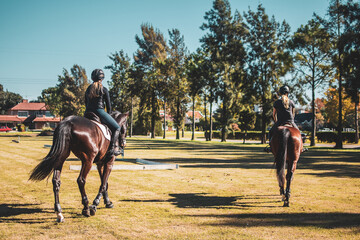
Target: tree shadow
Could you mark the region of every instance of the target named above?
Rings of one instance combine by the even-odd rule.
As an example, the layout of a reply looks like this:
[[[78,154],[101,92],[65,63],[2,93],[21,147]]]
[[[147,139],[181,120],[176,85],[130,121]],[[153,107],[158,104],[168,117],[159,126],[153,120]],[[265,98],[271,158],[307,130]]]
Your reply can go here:
[[[245,208],[258,208],[262,207],[269,208],[274,208],[281,207],[280,202],[280,197],[277,195],[258,195],[236,196],[212,196],[205,193],[172,193],[174,194],[169,194],[170,198],[168,199],[157,199],[121,200],[127,202],[155,203],[160,203],[169,202],[179,208],[214,208],[218,209],[222,208],[234,208],[238,209]]]
[[[241,227],[257,227],[261,226],[266,227],[272,226],[273,227],[316,227],[329,229],[338,228],[354,228],[360,229],[360,214],[352,213],[338,213],[264,213],[242,214],[215,214],[193,215],[189,216],[203,218],[218,218],[223,220],[215,223],[206,225],[213,225],[220,226],[218,225]]]

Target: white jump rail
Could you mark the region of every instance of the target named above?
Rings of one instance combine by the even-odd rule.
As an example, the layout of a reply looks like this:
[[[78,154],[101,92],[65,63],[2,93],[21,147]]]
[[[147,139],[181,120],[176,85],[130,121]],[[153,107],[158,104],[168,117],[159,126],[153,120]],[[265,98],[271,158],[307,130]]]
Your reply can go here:
[[[137,157],[136,162],[138,164],[130,165],[123,165],[125,164],[113,165],[112,171],[113,170],[171,170],[180,168],[178,164],[170,164],[157,162],[153,161],[145,160],[138,158]],[[77,171],[81,170],[81,165],[70,165],[70,170],[77,170]],[[97,170],[97,166],[93,165],[91,169],[92,170]],[[51,145],[44,145],[45,148],[51,147]],[[116,159],[116,160],[120,161],[124,159]]]

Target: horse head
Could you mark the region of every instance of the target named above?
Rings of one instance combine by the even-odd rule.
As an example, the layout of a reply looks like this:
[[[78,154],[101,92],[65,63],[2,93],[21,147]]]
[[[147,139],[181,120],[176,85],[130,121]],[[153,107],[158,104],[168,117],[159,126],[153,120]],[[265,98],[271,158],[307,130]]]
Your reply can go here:
[[[121,112],[114,111],[111,115],[116,121],[119,125],[121,130],[120,129],[119,143],[119,147],[123,149],[126,147],[126,143],[127,127],[127,121],[129,114],[129,112],[123,113],[119,113]]]

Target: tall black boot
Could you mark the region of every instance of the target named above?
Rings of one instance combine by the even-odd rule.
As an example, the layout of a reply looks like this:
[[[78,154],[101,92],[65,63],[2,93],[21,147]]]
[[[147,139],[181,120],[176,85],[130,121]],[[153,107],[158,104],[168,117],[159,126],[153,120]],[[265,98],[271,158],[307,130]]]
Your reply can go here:
[[[115,150],[118,145],[118,141],[120,133],[120,128],[116,130],[112,135],[110,144],[108,150],[107,155],[109,156],[113,156],[113,155],[117,156],[121,154],[121,151],[117,150]]]

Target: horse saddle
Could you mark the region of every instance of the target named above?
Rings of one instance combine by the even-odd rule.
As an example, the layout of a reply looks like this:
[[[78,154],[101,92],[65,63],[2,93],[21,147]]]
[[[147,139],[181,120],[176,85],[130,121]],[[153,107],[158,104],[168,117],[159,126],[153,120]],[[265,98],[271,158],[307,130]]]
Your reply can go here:
[[[109,128],[106,125],[102,124],[100,119],[95,113],[91,112],[86,112],[84,115],[84,117],[90,120],[97,125],[102,132],[105,138],[110,141],[111,139],[111,132]]]

